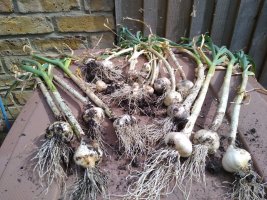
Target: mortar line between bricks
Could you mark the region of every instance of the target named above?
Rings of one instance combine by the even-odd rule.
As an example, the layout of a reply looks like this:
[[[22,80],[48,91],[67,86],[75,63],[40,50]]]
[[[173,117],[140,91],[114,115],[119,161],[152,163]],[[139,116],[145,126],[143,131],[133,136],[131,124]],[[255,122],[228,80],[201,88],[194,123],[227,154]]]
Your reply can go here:
[[[11,13],[0,13],[0,17],[3,16],[17,17],[24,16],[37,17],[35,16],[41,17],[39,16],[48,17],[56,17],[73,16],[101,16],[105,15],[109,16],[113,16],[113,11],[93,11],[90,13],[84,11],[76,10],[71,10],[73,11],[49,12],[32,12],[24,13],[18,12],[10,14]]]
[[[28,40],[35,39],[46,39],[53,38],[70,37],[77,37],[75,36],[87,37],[91,35],[98,34],[108,33],[112,33],[113,32],[106,30],[108,31],[104,31],[88,32],[76,32],[74,33],[78,35],[74,35],[73,36],[74,32],[58,32],[46,33],[40,34],[42,33],[36,34],[29,34],[11,35],[6,35],[0,36],[0,40],[17,39],[30,39]],[[40,38],[44,36],[46,37],[44,38]]]

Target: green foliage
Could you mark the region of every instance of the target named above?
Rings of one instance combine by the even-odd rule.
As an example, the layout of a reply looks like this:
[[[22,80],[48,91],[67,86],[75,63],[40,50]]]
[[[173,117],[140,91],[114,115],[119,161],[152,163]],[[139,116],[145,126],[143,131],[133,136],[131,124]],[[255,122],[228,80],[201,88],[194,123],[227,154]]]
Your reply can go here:
[[[252,58],[248,55],[243,52],[245,51],[240,51],[235,54],[236,58],[237,57],[241,67],[244,73],[246,73],[248,75],[253,75],[253,76],[255,75],[256,67],[255,63]]]

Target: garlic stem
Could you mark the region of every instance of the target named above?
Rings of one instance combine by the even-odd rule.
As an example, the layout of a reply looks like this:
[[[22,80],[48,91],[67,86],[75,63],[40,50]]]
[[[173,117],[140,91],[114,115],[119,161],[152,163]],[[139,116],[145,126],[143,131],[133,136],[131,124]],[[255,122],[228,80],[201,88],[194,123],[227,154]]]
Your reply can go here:
[[[190,92],[184,101],[182,105],[183,105],[186,111],[190,112],[190,109],[192,105],[197,97],[200,90],[205,79],[205,68],[203,64],[203,63],[200,62],[197,67],[197,79],[194,84],[194,85],[190,90]]]
[[[245,72],[242,73],[242,82],[238,91],[237,95],[235,99],[234,107],[232,113],[231,120],[230,135],[231,141],[231,145],[235,146],[235,144],[237,132],[239,117],[241,106],[245,93],[246,87],[248,80],[248,75],[245,70]]]
[[[226,111],[228,100],[230,88],[230,84],[232,73],[233,67],[235,62],[235,58],[233,56],[227,66],[226,74],[225,75],[223,84],[221,87],[219,94],[221,94],[220,101],[216,111],[216,115],[215,115],[212,123],[210,129],[211,130],[215,132],[216,132],[222,123]]]
[[[77,120],[75,118],[70,109],[62,98],[57,90],[57,89],[46,73],[43,71],[41,71],[42,66],[35,61],[30,61],[33,63],[38,65],[39,70],[35,69],[32,68],[32,67],[24,65],[21,66],[22,69],[26,71],[31,72],[43,78],[43,79],[53,95],[57,104],[58,104],[61,110],[64,114],[70,124],[74,130],[75,133],[78,139],[79,137],[79,140],[81,135],[85,135]]]
[[[71,74],[70,77],[81,89],[92,101],[94,103],[99,107],[101,107],[109,118],[113,117],[112,116],[112,113],[110,109],[108,107],[102,100],[98,98],[90,88],[86,86],[85,82],[82,81],[73,74]]]
[[[161,64],[159,63],[163,61],[161,59],[158,64],[157,61],[153,53],[152,56],[152,62],[151,77],[150,84],[153,85],[158,76],[159,72],[159,66],[157,66]]]
[[[82,135],[85,135],[83,131],[78,122],[72,113],[72,112],[65,102],[62,98],[58,91],[53,91],[52,93],[61,110],[63,111],[65,115],[68,120],[68,121],[72,127],[77,137],[80,139],[81,134]]]
[[[160,59],[162,60],[169,74],[171,82],[171,91],[175,91],[176,83],[175,79],[174,70],[165,58],[159,53],[151,47],[148,47],[148,51],[152,52],[154,54]]]
[[[166,46],[165,48],[167,52],[170,56],[178,70],[179,73],[182,79],[182,80],[186,80],[186,76],[183,69],[182,68],[182,67],[179,63],[177,59],[172,51],[169,46]]]
[[[34,78],[36,79],[37,84],[39,87],[41,91],[44,96],[47,103],[52,111],[54,115],[57,120],[61,120],[63,117],[60,111],[57,107],[52,98],[49,92],[46,87],[42,81],[39,77]]]
[[[123,49],[122,50],[115,53],[111,55],[105,59],[106,61],[112,59],[125,53],[127,53],[134,50],[133,49],[131,46],[131,48]]]
[[[136,65],[138,62],[138,57],[142,55],[144,52],[144,50],[138,51],[137,50],[137,46],[134,47],[134,51],[133,53],[128,61],[130,64],[129,71],[134,71],[136,67]]]
[[[221,53],[220,51],[221,49],[218,51],[216,55],[213,55],[213,59],[212,61],[205,55],[200,47],[198,47],[197,50],[201,57],[203,57],[207,64],[208,64],[209,68],[208,72],[204,81],[200,92],[191,110],[191,114],[185,127],[183,131],[186,134],[189,136],[192,134],[193,128],[196,121],[198,117],[205,99],[209,86],[211,79],[215,73],[216,65],[220,64],[217,62],[223,62],[223,54],[224,54],[223,47]]]
[[[90,103],[87,98],[83,96],[73,88],[65,81],[60,77],[56,75],[53,75],[53,77],[57,84],[58,84],[63,88],[65,89],[78,100],[85,105],[89,104]]]
[[[55,60],[44,57],[38,55],[32,54],[32,56],[41,60],[51,63],[60,68],[71,78],[90,99],[94,103],[99,107],[103,108],[103,109],[108,117],[111,118],[112,116],[112,114],[110,110],[106,104],[100,99],[96,96],[92,90],[86,86],[85,82],[80,79],[74,75],[70,69],[68,68],[71,61],[71,59],[66,59],[65,64],[62,62],[58,60]]]

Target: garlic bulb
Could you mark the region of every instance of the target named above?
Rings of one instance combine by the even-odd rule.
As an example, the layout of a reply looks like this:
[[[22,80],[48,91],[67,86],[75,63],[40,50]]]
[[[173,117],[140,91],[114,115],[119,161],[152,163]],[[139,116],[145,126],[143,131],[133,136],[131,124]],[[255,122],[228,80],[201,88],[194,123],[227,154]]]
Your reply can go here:
[[[183,120],[188,118],[189,116],[189,114],[184,107],[184,106],[181,105],[181,104],[173,103],[175,104],[170,104],[172,105],[168,106],[167,111],[168,116],[172,118],[181,119]]]
[[[55,137],[59,138],[63,141],[65,142],[69,142],[73,139],[74,135],[73,131],[69,123],[62,121],[57,121],[53,123],[46,129],[46,138],[50,138]]]
[[[178,82],[176,86],[178,92],[180,92],[183,96],[187,96],[190,90],[194,85],[192,81],[188,80],[182,80]]]
[[[149,62],[148,63],[144,63],[144,68],[143,66],[142,71],[146,72],[150,72],[152,67],[151,66]]]
[[[165,137],[165,143],[166,145],[173,146],[179,153],[181,157],[189,157],[192,153],[192,144],[188,137],[184,134],[180,132],[169,132]]]
[[[144,92],[150,95],[154,93],[154,91],[153,87],[152,87],[148,85],[143,85],[143,88]]]
[[[113,126],[115,127],[120,126],[132,125],[137,123],[137,119],[134,116],[126,114],[118,118],[113,122]]]
[[[220,141],[219,137],[217,133],[213,131],[203,129],[198,131],[193,135],[193,143],[196,144],[200,144],[204,145],[208,147],[208,150],[210,154],[214,154],[218,149],[220,145]]]
[[[162,94],[170,88],[171,83],[169,79],[165,77],[161,78],[156,79],[153,85],[155,92],[159,93],[157,94]]]
[[[109,68],[114,68],[114,66],[113,62],[112,62],[109,60],[105,60],[101,61],[98,61],[104,66],[102,67]]]
[[[172,104],[176,103],[180,103],[182,101],[182,97],[180,93],[175,91],[171,91],[167,93],[164,99],[164,103],[166,106],[170,106]]]
[[[91,107],[93,108],[86,109],[83,114],[83,119],[85,122],[89,122],[90,120],[94,120],[95,122],[100,123],[104,120],[105,116],[103,109],[99,107]]]
[[[102,158],[103,154],[102,150],[96,145],[89,145],[82,141],[79,146],[75,152],[74,156],[74,160],[76,164],[85,168],[94,168]]]
[[[107,85],[104,81],[100,80],[99,80],[97,81],[96,82],[96,90],[99,92],[101,92],[107,89]]]
[[[87,65],[91,63],[95,63],[97,61],[93,58],[89,58],[83,63]]]
[[[140,91],[139,92],[140,86],[137,82],[134,82],[132,86],[132,95],[136,97],[138,96]]]
[[[226,153],[223,156],[222,163],[223,167],[226,171],[234,173],[242,171],[244,172],[248,170],[250,167],[251,156],[250,153],[243,149],[235,147],[232,145],[230,145],[227,149]]]

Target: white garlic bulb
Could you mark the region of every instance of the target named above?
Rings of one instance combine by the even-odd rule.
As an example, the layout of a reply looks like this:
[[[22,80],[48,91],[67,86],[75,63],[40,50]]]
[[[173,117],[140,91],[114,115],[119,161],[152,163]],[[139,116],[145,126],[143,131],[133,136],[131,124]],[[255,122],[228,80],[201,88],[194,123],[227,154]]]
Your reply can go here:
[[[102,158],[103,154],[102,150],[97,146],[94,147],[94,146],[89,145],[82,141],[77,149],[74,154],[74,160],[76,164],[85,168],[94,168]]]
[[[251,156],[250,153],[243,149],[235,147],[232,145],[230,145],[223,156],[222,163],[224,169],[229,172],[234,173],[242,171],[247,171],[250,167]]]
[[[194,86],[194,83],[192,81],[188,80],[182,80],[178,82],[176,86],[178,92],[179,91],[181,94],[186,95],[187,95],[192,87]]]
[[[204,145],[208,147],[208,150],[210,154],[214,154],[218,149],[220,145],[220,141],[219,137],[217,133],[213,131],[202,129],[198,131],[193,135],[193,143],[196,144],[200,144]]]
[[[49,125],[49,126],[46,130],[46,135],[45,133],[46,138],[50,138],[55,137],[59,139],[60,139],[65,142],[69,142],[73,139],[74,135],[73,131],[69,123],[67,122],[61,121],[57,121],[53,123]]]
[[[154,93],[154,91],[153,87],[150,86],[145,84],[144,86],[143,84],[143,89],[145,92],[146,93],[150,95]]]
[[[113,123],[113,125],[115,128],[121,126],[132,125],[137,123],[137,119],[134,116],[126,114],[124,115],[123,115],[115,120]]]
[[[158,94],[162,94],[163,93],[169,89],[171,85],[171,83],[169,79],[165,77],[160,78],[156,79],[153,85],[154,89]]]
[[[95,122],[100,123],[104,120],[105,116],[103,109],[99,107],[91,107],[93,108],[86,109],[83,114],[83,119],[85,122],[89,122],[90,120],[94,120]]]
[[[99,92],[101,92],[107,89],[107,85],[104,81],[100,80],[99,80],[97,81],[96,82],[96,90]]]
[[[180,104],[176,103],[173,103],[175,104],[170,104],[172,105],[168,106],[167,111],[167,113],[169,117],[183,120],[188,118],[189,117],[189,113],[185,110],[185,107]]]
[[[100,61],[103,66],[107,68],[114,68],[114,66],[113,62],[112,62],[109,60],[102,60],[104,61]]]
[[[176,91],[169,91],[166,95],[164,99],[164,105],[169,106],[172,104],[176,103],[180,103],[182,101],[182,97],[180,93]]]
[[[184,134],[180,132],[169,132],[165,137],[165,144],[170,146],[174,145],[173,146],[179,153],[181,157],[189,157],[192,153],[192,144],[188,137]]]

